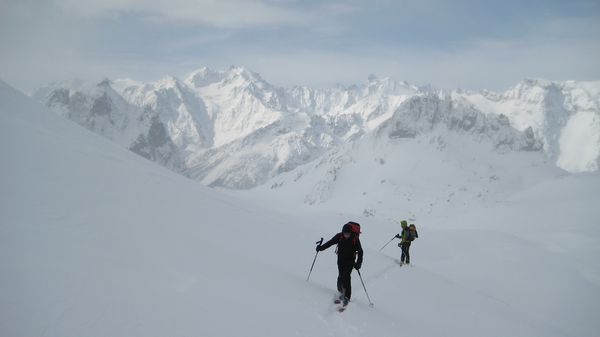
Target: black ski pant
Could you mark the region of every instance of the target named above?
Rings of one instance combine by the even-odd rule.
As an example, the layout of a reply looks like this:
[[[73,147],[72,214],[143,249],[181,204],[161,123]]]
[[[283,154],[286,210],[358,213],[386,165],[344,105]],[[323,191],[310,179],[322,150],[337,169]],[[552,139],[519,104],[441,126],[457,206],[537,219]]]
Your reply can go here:
[[[351,297],[351,273],[355,264],[342,263],[338,262],[338,272],[339,272],[337,280],[337,288],[341,295],[342,294],[349,300]]]
[[[408,241],[401,244],[401,251],[402,249],[401,260],[403,262],[410,263],[410,257],[409,250],[412,242]]]

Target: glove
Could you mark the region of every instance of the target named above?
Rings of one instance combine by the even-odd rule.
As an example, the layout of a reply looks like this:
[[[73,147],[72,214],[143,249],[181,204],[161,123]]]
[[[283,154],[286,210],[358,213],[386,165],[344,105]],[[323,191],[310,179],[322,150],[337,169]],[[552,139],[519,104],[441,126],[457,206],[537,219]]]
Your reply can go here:
[[[402,243],[398,243],[398,247],[402,248]]]
[[[400,234],[398,234],[394,237],[400,239],[401,239],[401,238]]]
[[[360,270],[361,266],[361,265],[360,263],[356,263],[355,262],[354,267],[356,270]]]
[[[316,251],[318,252],[323,250],[322,246],[321,245],[317,245],[316,247]]]

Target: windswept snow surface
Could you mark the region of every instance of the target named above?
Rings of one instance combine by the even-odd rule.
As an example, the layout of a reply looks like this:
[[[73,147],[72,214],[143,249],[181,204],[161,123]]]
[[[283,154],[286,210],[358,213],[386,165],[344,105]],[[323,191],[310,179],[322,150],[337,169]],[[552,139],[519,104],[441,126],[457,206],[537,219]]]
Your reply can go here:
[[[365,217],[350,182],[359,190],[371,186],[372,167],[360,160],[334,177],[346,187],[334,193],[348,192],[346,208],[341,197],[337,202],[311,207],[290,201],[268,202],[269,191],[252,191],[243,196],[219,193],[186,179],[60,117],[0,81],[0,151],[2,158],[0,189],[0,336],[297,336],[596,336],[600,328],[596,313],[600,312],[600,208],[600,181],[598,174],[564,175],[543,166],[537,180],[501,179],[491,181],[503,187],[491,187],[485,201],[466,205],[473,200],[469,193],[457,194],[443,208],[444,195],[432,213],[426,212],[436,191],[426,189],[430,182],[397,178],[397,190],[408,188],[418,197],[401,204],[381,207],[383,215]],[[337,313],[332,303],[337,273],[333,248],[319,254],[309,283],[305,280],[314,255],[314,242],[322,236],[328,239],[349,219],[362,222],[365,259],[362,274],[375,308],[370,308],[357,274],[353,272],[353,300],[344,314]],[[378,251],[400,229],[396,221],[407,216],[409,209],[419,209],[416,221],[420,236],[411,249],[413,265],[400,267],[394,262],[400,254],[395,242]],[[477,185],[477,179],[459,179],[461,164],[445,159],[423,157],[412,173],[437,165],[441,180],[451,177]],[[287,182],[279,191],[293,200],[294,186]],[[380,155],[366,147],[348,152],[347,159],[354,153]]]

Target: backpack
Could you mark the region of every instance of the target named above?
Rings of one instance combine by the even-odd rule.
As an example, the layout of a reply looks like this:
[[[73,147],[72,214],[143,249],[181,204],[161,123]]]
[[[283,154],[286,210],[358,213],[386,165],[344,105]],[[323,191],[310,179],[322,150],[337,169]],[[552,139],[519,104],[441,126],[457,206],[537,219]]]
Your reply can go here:
[[[350,225],[352,233],[355,234],[353,238],[352,239],[353,244],[356,245],[357,238],[359,237],[361,233],[360,229],[360,225],[359,223],[350,221],[345,225]],[[338,242],[338,247],[336,247],[336,255],[337,253],[339,245],[339,243]],[[343,236],[340,238],[343,239]]]
[[[413,224],[411,224],[408,228],[408,235],[407,237],[408,241],[414,241],[418,236],[416,228],[417,227]]]

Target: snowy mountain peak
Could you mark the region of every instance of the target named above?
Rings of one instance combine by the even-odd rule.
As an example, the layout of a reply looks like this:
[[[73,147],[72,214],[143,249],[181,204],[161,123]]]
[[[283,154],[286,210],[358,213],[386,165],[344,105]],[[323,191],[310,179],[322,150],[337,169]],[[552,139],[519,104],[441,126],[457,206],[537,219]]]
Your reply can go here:
[[[103,88],[108,88],[112,86],[112,81],[108,78],[104,78],[104,79],[100,81],[97,85],[98,87]]]
[[[207,67],[203,67],[189,74],[184,82],[193,88],[199,88],[211,85],[219,82],[221,86],[231,85],[246,86],[251,83],[263,85],[267,83],[258,74],[250,71],[243,67],[237,66],[231,66],[227,71],[216,71]]]
[[[374,94],[397,95],[410,95],[418,93],[421,90],[417,87],[411,85],[405,81],[397,81],[389,77],[379,78],[372,74],[368,78],[368,79],[365,85],[367,94]]]
[[[194,88],[204,87],[213,83],[219,82],[224,78],[223,72],[215,71],[207,67],[204,67],[192,72],[186,77],[185,82],[187,84]]]
[[[518,86],[527,87],[536,87],[534,86],[543,87],[548,87],[552,85],[555,85],[556,83],[545,79],[537,78],[523,78],[525,79],[521,80],[519,84],[517,84],[517,88]]]
[[[142,83],[142,82],[127,78],[119,78],[121,79],[116,79],[111,82],[111,86],[118,92],[122,94],[128,89],[134,87],[139,87],[145,84]]]
[[[517,99],[526,100],[532,102],[539,102],[547,98],[550,91],[555,90],[560,90],[557,84],[553,82],[547,80],[541,79],[525,79],[520,82],[514,87],[506,92],[503,96],[508,99]]]
[[[242,67],[232,66],[223,74],[223,79],[218,85],[224,88],[227,87],[232,88],[237,91],[248,91],[251,95],[259,97],[263,95],[261,91],[271,91],[275,90],[273,86],[264,80],[261,76]]]
[[[228,77],[232,78],[236,77],[240,77],[250,81],[263,81],[262,77],[258,74],[254,72],[252,72],[243,67],[239,66],[231,65],[227,72],[228,76]]]

